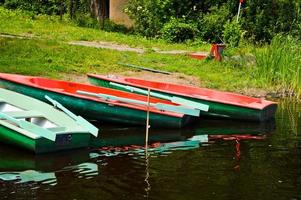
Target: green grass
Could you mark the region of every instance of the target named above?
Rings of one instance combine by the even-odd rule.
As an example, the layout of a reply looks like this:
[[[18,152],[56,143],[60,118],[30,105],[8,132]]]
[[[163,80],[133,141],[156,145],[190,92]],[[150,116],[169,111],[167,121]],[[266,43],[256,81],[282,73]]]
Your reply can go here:
[[[32,16],[20,11],[10,11],[0,7],[0,33],[23,35],[31,35],[36,36],[30,39],[4,38],[0,36],[0,72],[26,74],[31,75],[46,76],[54,78],[60,78],[68,74],[102,73],[102,74],[128,71],[132,69],[117,64],[121,62],[126,63],[194,76],[199,78],[203,87],[207,87],[229,91],[241,92],[250,89],[263,89],[267,91],[273,91],[284,85],[280,82],[274,83],[273,81],[262,78],[258,78],[258,67],[253,66],[247,66],[248,62],[242,56],[242,60],[229,59],[228,61],[218,62],[211,60],[200,61],[183,55],[165,55],[156,53],[152,51],[147,51],[141,55],[133,52],[122,52],[111,50],[69,45],[65,42],[76,40],[101,41],[108,41],[146,49],[157,48],[164,50],[178,49],[195,51],[196,50],[204,50],[209,51],[210,45],[169,44],[161,40],[148,40],[139,36],[116,33],[106,32],[94,29],[76,27],[72,22],[65,19],[61,22],[58,17],[48,16]],[[242,49],[227,50],[228,54],[232,55],[238,53],[243,55],[249,53],[251,48],[246,47]],[[261,65],[258,61],[256,65]]]
[[[271,44],[260,49],[254,49],[257,65],[257,73],[254,75],[264,82],[277,85],[281,89],[289,95],[293,95],[296,94],[299,99],[301,96],[301,47],[300,42],[293,38],[286,36],[278,36],[272,39]]]

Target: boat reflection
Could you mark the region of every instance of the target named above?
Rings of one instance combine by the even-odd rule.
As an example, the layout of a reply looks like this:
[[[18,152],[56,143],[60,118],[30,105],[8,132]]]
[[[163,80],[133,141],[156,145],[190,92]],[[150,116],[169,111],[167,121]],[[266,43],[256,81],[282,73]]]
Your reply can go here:
[[[170,130],[150,129],[149,142],[147,151],[149,155],[145,155],[145,143],[144,127],[137,128],[133,127],[126,128],[122,127],[117,128],[108,126],[102,128],[102,132],[98,138],[91,140],[91,147],[88,149],[40,155],[35,156],[22,150],[14,149],[8,146],[0,146],[0,182],[12,182],[17,184],[32,183],[47,185],[55,185],[60,181],[57,179],[64,178],[63,174],[70,174],[70,178],[85,179],[89,179],[99,175],[99,168],[106,166],[103,162],[109,162],[103,157],[108,157],[124,155],[125,157],[144,158],[150,156],[167,155],[175,151],[197,149],[204,146],[213,145],[219,141],[234,141],[236,152],[237,168],[239,168],[240,152],[240,143],[244,140],[263,140],[273,133],[275,126],[275,122],[259,123],[240,123],[228,121],[202,121],[202,124],[195,127],[179,130]],[[32,187],[32,184],[28,184]]]
[[[52,154],[47,154],[35,156],[29,153],[15,149],[10,148],[12,147],[1,146],[0,151],[1,162],[0,163],[0,181],[8,182],[12,182],[16,184],[32,183],[28,185],[32,188],[42,184],[53,186],[57,184],[57,174],[64,173],[72,173],[74,177],[89,179],[93,177],[98,175],[98,165],[92,162],[89,162],[89,150],[72,151]]]
[[[211,144],[219,140],[229,141],[230,140],[238,141],[245,140],[263,140],[275,130],[275,121],[270,121],[263,123],[240,123],[233,121],[229,121],[215,120],[211,121],[201,121],[202,124],[195,127],[178,130],[164,130],[154,129],[150,130],[149,139],[149,143],[147,151],[152,154],[168,154],[175,150],[187,150],[194,149]],[[93,153],[89,153],[91,157],[106,156],[114,156],[122,154],[130,154],[134,153],[143,155],[145,152],[145,141],[144,128],[134,128],[136,127],[122,128],[107,127],[102,129],[101,137],[92,140],[91,145],[94,148]]]

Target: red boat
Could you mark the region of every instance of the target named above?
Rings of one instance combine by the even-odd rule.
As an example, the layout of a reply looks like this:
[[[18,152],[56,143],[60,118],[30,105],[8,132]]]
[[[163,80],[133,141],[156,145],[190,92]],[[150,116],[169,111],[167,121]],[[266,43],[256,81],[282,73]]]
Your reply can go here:
[[[201,112],[202,115],[208,116],[213,116],[230,118],[244,120],[264,121],[274,117],[278,105],[274,102],[233,93],[217,91],[215,90],[175,84],[162,82],[158,82],[130,77],[123,77],[88,74],[88,78],[91,83],[95,85],[133,92],[145,95],[148,88],[152,91],[151,96],[169,100],[176,97],[193,102],[204,104],[209,106],[208,112]],[[192,107],[192,103],[188,104]],[[185,105],[184,100],[183,103]]]
[[[39,77],[0,73],[0,86],[41,100],[49,103],[45,98],[46,95],[59,102],[75,113],[90,119],[139,125],[145,125],[146,121],[146,113],[149,107],[150,117],[150,126],[178,128],[183,126],[190,122],[194,118],[190,115],[196,116],[200,115],[198,110],[177,105],[168,101],[156,98],[150,98],[149,105],[148,104],[146,96],[100,87],[84,84],[50,79]]]

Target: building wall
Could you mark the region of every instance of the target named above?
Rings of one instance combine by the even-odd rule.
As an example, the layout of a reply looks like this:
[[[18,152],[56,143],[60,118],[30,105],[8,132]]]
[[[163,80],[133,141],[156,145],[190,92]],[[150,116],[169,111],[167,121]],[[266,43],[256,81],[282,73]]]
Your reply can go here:
[[[124,7],[128,1],[129,0],[110,0],[110,12],[109,10],[110,16],[110,20],[116,23],[117,24],[121,24],[126,26],[129,27],[133,26],[133,21],[123,12],[124,8]]]

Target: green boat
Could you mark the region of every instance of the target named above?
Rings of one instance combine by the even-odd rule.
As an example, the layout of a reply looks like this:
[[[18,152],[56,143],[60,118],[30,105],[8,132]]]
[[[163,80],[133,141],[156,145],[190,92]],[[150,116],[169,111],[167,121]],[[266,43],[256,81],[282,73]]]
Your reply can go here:
[[[14,92],[0,88],[0,139],[2,143],[6,143],[12,145],[26,149],[36,153],[42,153],[87,147],[89,146],[90,139],[91,135],[97,136],[98,132],[98,129],[79,116],[76,116],[53,99],[46,96],[48,100],[55,104],[56,108],[45,103],[27,96]]]
[[[147,111],[149,111],[149,122],[152,127],[175,128],[180,128],[190,123],[198,116],[200,111],[192,108],[188,108],[168,101],[156,98],[150,98],[148,107],[148,98],[143,95],[134,94],[127,92],[94,86],[92,85],[56,80],[39,77],[0,73],[0,86],[4,88],[24,94],[49,103],[50,102],[43,97],[46,95],[58,101],[71,111],[90,120],[97,120],[102,122],[119,123],[135,125],[146,125]]]
[[[241,120],[260,121],[265,121],[274,118],[277,107],[277,103],[266,100],[242,95],[228,92],[224,92],[210,89],[167,83],[140,79],[132,77],[122,77],[120,76],[88,74],[88,78],[91,84],[104,87],[125,91],[129,91],[134,93],[146,95],[149,88],[151,91],[151,96],[167,100],[198,109],[204,107],[204,104],[208,106],[208,111],[204,113],[201,109],[200,116],[208,116]]]

